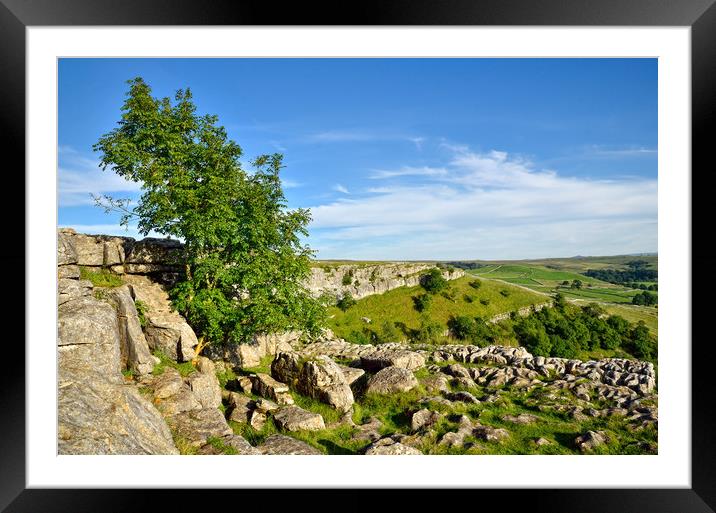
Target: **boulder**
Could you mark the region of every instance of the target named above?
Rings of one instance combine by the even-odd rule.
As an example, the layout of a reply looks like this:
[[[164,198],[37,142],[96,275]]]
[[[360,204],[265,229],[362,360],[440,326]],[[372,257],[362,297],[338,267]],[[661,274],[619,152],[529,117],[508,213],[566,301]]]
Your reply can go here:
[[[345,378],[346,384],[350,385],[349,386],[365,374],[365,371],[362,369],[340,365],[338,365]]]
[[[295,386],[294,383],[298,378],[300,371],[300,364],[301,358],[299,354],[295,352],[283,351],[285,352],[278,352],[271,365],[271,373],[274,378],[282,382]]]
[[[388,367],[381,370],[369,379],[365,389],[365,393],[388,394],[399,392],[406,392],[416,387],[418,383],[412,372],[406,369],[397,367]]]
[[[218,439],[221,444],[226,448],[227,452],[222,451],[216,448],[215,445],[209,444],[202,446],[198,453],[205,455],[233,454],[240,455],[257,455],[261,454],[258,450],[250,445],[249,442],[240,435],[232,434]]]
[[[111,305],[89,296],[81,298],[63,303],[58,308],[58,358],[60,367],[73,368],[96,372],[106,376],[107,380],[122,384],[120,344],[116,313]]]
[[[170,432],[162,416],[134,387],[116,383],[101,372],[95,372],[89,369],[77,370],[66,369],[61,363],[58,386],[58,454],[123,454],[127,455],[150,454],[179,454]]]
[[[366,450],[365,455],[422,455],[421,451],[415,448],[397,442],[390,438],[385,438],[377,441],[370,445]]]
[[[581,452],[588,452],[609,442],[609,439],[605,432],[601,431],[591,431],[591,430],[575,439],[575,444]]]
[[[316,431],[325,429],[325,425],[323,417],[319,414],[307,411],[297,406],[292,405],[280,407],[273,415],[275,421],[282,430],[289,431]]]
[[[213,364],[206,358],[200,356],[200,363],[202,358],[205,360],[204,365],[198,364],[199,371],[192,374],[186,378],[186,382],[193,393],[201,404],[203,408],[217,408],[222,404],[221,397],[221,388],[215,373]]]
[[[155,399],[155,404],[164,416],[170,416],[190,411],[198,410],[202,410],[202,405],[198,399],[190,389],[183,382],[182,385],[178,392],[165,399]]]
[[[354,402],[353,393],[340,367],[327,356],[321,355],[305,362],[300,372],[297,383],[297,387],[300,392],[344,412],[350,410]]]
[[[473,428],[473,435],[478,438],[487,441],[492,442],[496,442],[508,437],[510,432],[505,429],[501,428],[496,428],[482,425],[478,425]]]
[[[199,447],[206,443],[208,437],[221,437],[233,434],[221,412],[215,408],[204,409],[188,411],[167,417],[167,422],[174,432],[176,436],[181,438],[192,446]]]
[[[413,414],[411,420],[411,429],[414,431],[419,431],[430,427],[440,420],[441,416],[440,413],[431,411],[427,409],[422,409]]]
[[[116,306],[120,337],[120,348],[124,365],[142,375],[149,374],[160,360],[151,354],[147,341],[143,332],[133,298],[129,286],[125,285],[110,290],[110,296]]]
[[[264,442],[256,448],[261,454],[276,455],[321,455],[322,453],[318,450],[304,442],[295,439],[285,435],[280,435],[276,434],[268,437]]]
[[[284,383],[277,381],[267,374],[259,373],[259,374],[248,376],[251,380],[253,393],[260,396],[274,400],[280,404],[293,404],[293,399],[289,392],[289,387]]]
[[[154,398],[159,399],[164,399],[172,396],[178,393],[184,386],[182,378],[178,371],[175,369],[169,367],[164,369],[163,373],[153,378],[150,383],[150,387],[152,388]]]
[[[419,369],[425,365],[425,358],[418,353],[412,351],[402,350],[378,350],[370,354],[361,357],[360,359],[362,368],[370,372],[376,372],[382,369],[393,366],[411,370]]]

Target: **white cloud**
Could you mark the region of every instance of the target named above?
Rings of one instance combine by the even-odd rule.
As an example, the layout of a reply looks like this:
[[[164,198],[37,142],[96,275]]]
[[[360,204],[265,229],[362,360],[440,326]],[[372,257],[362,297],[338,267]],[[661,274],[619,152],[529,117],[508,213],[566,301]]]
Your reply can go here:
[[[350,194],[348,188],[341,184],[336,184],[331,188],[335,191],[344,194]]]
[[[404,166],[396,170],[376,170],[368,177],[372,179],[385,179],[404,176],[442,176],[447,175],[448,172],[445,168],[419,167]]]
[[[449,259],[454,258],[523,258],[655,251],[657,247],[657,181],[649,179],[592,180],[560,176],[556,171],[535,169],[531,162],[500,152],[477,153],[465,148],[453,148],[451,158],[444,168],[400,168],[395,171],[384,171],[382,177],[421,176],[429,180],[418,184],[376,188],[360,198],[345,198],[311,208],[313,219],[310,244],[325,258]],[[423,173],[408,172],[422,169]]]

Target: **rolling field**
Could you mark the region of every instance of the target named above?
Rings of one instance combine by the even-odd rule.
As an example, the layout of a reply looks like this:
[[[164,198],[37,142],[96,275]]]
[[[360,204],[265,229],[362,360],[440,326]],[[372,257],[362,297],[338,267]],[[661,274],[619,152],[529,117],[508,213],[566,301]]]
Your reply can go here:
[[[486,320],[499,314],[546,302],[550,299],[537,293],[505,283],[481,279],[482,286],[476,290],[468,284],[476,278],[469,276],[450,281],[450,289],[455,293],[455,299],[451,300],[439,294],[435,295],[427,311],[422,314],[415,309],[412,297],[424,293],[423,287],[401,287],[379,295],[369,296],[359,301],[345,312],[335,307],[330,307],[328,325],[338,337],[349,339],[352,331],[360,331],[366,327],[379,330],[385,321],[403,323],[410,329],[419,329],[423,317],[447,327],[447,321],[452,316],[466,315],[472,317],[479,316]],[[500,293],[505,289],[510,294],[506,297]],[[363,316],[372,320],[369,324],[363,321]],[[472,302],[465,300],[466,295],[472,297]]]

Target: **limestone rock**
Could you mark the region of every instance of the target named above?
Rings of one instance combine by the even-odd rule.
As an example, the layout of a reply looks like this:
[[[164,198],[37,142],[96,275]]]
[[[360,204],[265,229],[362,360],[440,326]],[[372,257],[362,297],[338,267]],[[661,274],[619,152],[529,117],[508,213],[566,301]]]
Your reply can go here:
[[[271,373],[274,378],[284,383],[293,384],[298,378],[300,371],[300,363],[301,357],[297,352],[283,351],[277,353],[271,365]]]
[[[272,399],[281,404],[293,404],[293,399],[289,392],[288,386],[284,383],[277,381],[267,374],[259,373],[259,374],[249,376],[252,383],[252,389],[254,393],[263,397]]]
[[[164,416],[169,416],[190,411],[198,410],[202,410],[202,405],[198,399],[190,389],[183,382],[182,385],[178,392],[164,399],[155,399],[155,404]]]
[[[402,350],[379,350],[365,356],[361,356],[361,367],[370,372],[376,372],[380,370],[391,366],[403,368],[409,370],[415,370],[425,366],[425,358],[418,353],[412,351]]]
[[[304,442],[295,439],[285,435],[280,435],[276,434],[268,437],[263,443],[256,448],[261,454],[276,455],[321,455],[322,453],[313,447]]]
[[[122,383],[120,345],[116,313],[112,306],[89,296],[64,303],[58,307],[58,358],[60,367],[85,369],[97,372],[106,376],[108,380]]]
[[[187,411],[166,418],[168,424],[172,428],[176,435],[181,437],[192,446],[199,447],[205,443],[208,437],[221,437],[233,434],[225,419],[219,410],[215,408],[208,408],[206,409]]]
[[[283,406],[273,413],[273,417],[281,429],[287,431],[299,431],[303,430],[310,431],[316,431],[325,429],[325,425],[323,417],[319,414],[307,411],[297,406],[292,405],[290,406]]]
[[[381,370],[369,379],[365,389],[366,393],[389,394],[399,392],[406,392],[416,387],[418,383],[412,372],[406,369],[397,367],[388,367]]]
[[[414,431],[419,431],[430,427],[440,420],[441,416],[438,412],[434,412],[427,409],[422,409],[413,414],[411,421],[411,429]]]
[[[316,399],[344,412],[350,410],[354,402],[354,397],[351,389],[346,380],[345,376],[340,367],[327,356],[319,356],[304,363],[298,378],[297,387],[300,392]]]
[[[62,266],[74,264],[78,263],[77,253],[73,243],[73,237],[76,232],[74,230],[65,228],[57,231],[58,242],[57,251],[57,265]]]
[[[61,366],[59,378],[58,405],[58,423],[59,431],[58,448],[59,454],[178,454],[170,432],[164,420],[156,409],[131,386],[123,385],[107,380],[105,373],[98,373],[87,369],[73,372]]]
[[[529,414],[522,413],[516,416],[512,415],[503,415],[502,420],[506,422],[510,422],[523,425],[533,423],[539,420],[536,416]]]
[[[232,434],[219,439],[219,441],[231,451],[230,454],[243,455],[257,455],[261,454],[258,450],[249,444],[250,443],[240,435]],[[206,444],[199,449],[199,454],[216,455],[225,453],[218,450],[211,444]]]
[[[158,399],[164,399],[172,396],[178,393],[184,385],[182,378],[178,371],[175,369],[169,367],[164,369],[164,373],[152,379],[150,386],[153,390],[154,397]]]
[[[195,333],[183,318],[176,312],[172,310],[171,302],[165,289],[161,284],[152,281],[144,276],[126,276],[125,281],[129,283],[135,300],[140,300],[146,305],[147,309],[145,316],[147,323],[145,330],[146,339],[151,350],[160,350],[175,361],[190,361],[194,356],[194,348],[198,343]]]
[[[365,374],[365,371],[362,369],[340,365],[338,365],[345,378],[346,384],[350,385],[349,386]]]
[[[186,378],[186,382],[193,393],[201,404],[203,408],[218,408],[221,404],[221,390],[219,382],[213,369],[213,364],[208,371],[203,372],[199,371],[192,374]]]
[[[397,442],[390,438],[385,438],[375,442],[368,447],[365,453],[367,455],[422,455],[421,451],[415,448]]]
[[[149,374],[160,360],[151,354],[147,341],[143,332],[133,298],[130,289],[127,284],[110,290],[110,296],[115,304],[117,311],[120,339],[120,346],[123,362],[129,368],[141,375]]]
[[[79,266],[75,265],[59,265],[58,268],[58,279],[66,278],[75,280],[79,279],[81,274]]]
[[[87,280],[80,280],[64,278],[60,278],[58,281],[58,305],[62,305],[68,302],[84,297],[91,296],[92,294],[93,286],[91,282]]]
[[[603,445],[609,441],[608,435],[602,431],[588,431],[585,434],[580,436],[575,439],[575,444],[581,452],[588,452],[599,446]]]

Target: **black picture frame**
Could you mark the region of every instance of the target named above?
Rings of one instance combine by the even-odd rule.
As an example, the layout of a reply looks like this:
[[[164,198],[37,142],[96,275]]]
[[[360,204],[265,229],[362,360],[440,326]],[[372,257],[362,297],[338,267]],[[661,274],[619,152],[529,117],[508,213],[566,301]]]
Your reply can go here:
[[[716,118],[716,0],[531,0],[457,0],[440,2],[425,0],[363,0],[359,2],[295,2],[279,6],[270,1],[220,0],[0,0],[0,115],[5,178],[16,182],[4,202],[5,218],[12,220],[4,229],[5,251],[0,253],[6,291],[11,289],[13,297],[7,298],[6,319],[24,319],[24,276],[16,270],[25,268],[25,225],[17,219],[24,208],[24,174],[17,171],[25,168],[25,30],[27,26],[206,25],[523,25],[594,26],[691,26],[692,116],[692,170],[684,169],[692,178],[692,270],[710,267],[716,259],[707,249],[712,231],[708,207],[714,178],[710,137]],[[692,487],[688,489],[472,490],[471,495],[482,504],[496,498],[504,509],[519,511],[582,512],[713,512],[716,507],[716,426],[712,414],[716,389],[713,379],[714,344],[707,334],[694,329],[703,323],[692,322]],[[10,512],[64,512],[149,511],[155,501],[165,511],[184,511],[190,509],[190,500],[207,492],[199,490],[105,490],[25,489],[25,357],[18,344],[7,342],[5,353],[12,351],[11,362],[0,374],[0,509]],[[314,491],[297,489],[295,500],[318,500],[327,505],[341,500],[341,509],[365,505],[366,491],[347,492],[364,498],[355,502],[331,496],[337,491],[322,491],[319,499]],[[252,496],[244,490],[211,490],[211,500],[246,507]],[[698,301],[694,291],[692,295],[692,320],[708,319],[708,300]],[[414,490],[410,496],[419,501],[431,497],[431,490]],[[24,326],[16,320],[14,339],[24,340]],[[688,341],[668,341],[688,348]],[[451,500],[461,498],[450,491]]]

